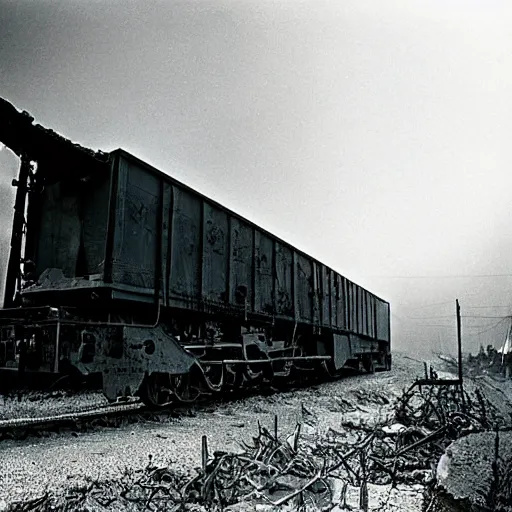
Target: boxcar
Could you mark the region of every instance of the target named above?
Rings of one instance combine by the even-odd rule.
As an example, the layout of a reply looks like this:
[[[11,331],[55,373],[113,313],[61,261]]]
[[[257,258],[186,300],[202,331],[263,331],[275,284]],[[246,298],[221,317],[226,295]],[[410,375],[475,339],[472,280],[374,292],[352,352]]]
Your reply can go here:
[[[22,157],[19,176],[4,308],[0,313],[0,367],[21,372],[77,373],[83,375],[101,372],[105,394],[112,399],[121,395],[138,393],[151,403],[166,403],[171,395],[185,400],[200,392],[211,392],[296,374],[334,374],[348,364],[368,370],[391,367],[389,304],[316,260],[258,226],[120,149],[107,154],[84,150],[57,135],[16,116],[11,109],[10,133],[0,131],[1,140]],[[20,223],[19,210],[27,211],[26,224]],[[13,122],[17,138],[12,140]]]

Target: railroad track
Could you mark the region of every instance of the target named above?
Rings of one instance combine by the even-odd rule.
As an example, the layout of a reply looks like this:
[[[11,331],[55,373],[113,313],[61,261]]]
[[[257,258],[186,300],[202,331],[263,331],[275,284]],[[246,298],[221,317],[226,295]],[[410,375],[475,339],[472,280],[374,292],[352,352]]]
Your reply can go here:
[[[95,406],[89,406],[85,409],[66,413],[35,417],[25,417],[0,420],[0,439],[23,436],[31,433],[75,426],[88,423],[98,419],[108,419],[123,415],[130,413],[141,412],[147,408],[138,400],[127,403],[104,404]]]
[[[22,439],[30,435],[39,435],[43,433],[61,429],[80,430],[97,424],[97,420],[102,420],[101,425],[108,426],[119,426],[119,420],[136,414],[138,419],[146,417],[153,420],[161,413],[167,417],[171,415],[179,415],[193,406],[197,408],[227,401],[234,401],[256,395],[266,395],[308,388],[335,380],[357,378],[367,375],[357,373],[353,375],[338,376],[323,380],[311,378],[301,382],[289,382],[264,390],[260,388],[244,388],[237,392],[220,393],[216,395],[209,395],[205,394],[199,399],[189,403],[177,401],[164,407],[154,408],[148,407],[137,397],[128,402],[106,403],[91,404],[76,411],[32,417],[20,417],[0,420],[0,441],[6,439]]]

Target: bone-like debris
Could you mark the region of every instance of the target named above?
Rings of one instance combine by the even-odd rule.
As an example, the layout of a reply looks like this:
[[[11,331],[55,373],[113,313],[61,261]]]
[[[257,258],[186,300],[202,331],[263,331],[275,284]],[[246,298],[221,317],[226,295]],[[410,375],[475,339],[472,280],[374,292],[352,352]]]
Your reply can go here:
[[[196,510],[212,511],[231,510],[393,510],[398,496],[417,486],[421,489],[434,480],[437,461],[451,442],[467,434],[510,427],[510,418],[503,417],[478,389],[462,394],[456,387],[424,386],[405,390],[395,404],[393,414],[378,424],[352,423],[349,432],[343,428],[339,431],[330,428],[325,434],[303,432],[303,423],[298,423],[292,432],[280,432],[279,417],[275,417],[271,427],[259,426],[251,441],[245,442],[239,453],[219,451],[210,454],[206,437],[195,440],[202,449],[202,464],[191,474],[183,474],[156,464],[150,456],[148,466],[138,471],[127,471],[116,482],[97,482],[89,479],[71,489],[66,496],[44,495],[13,510]],[[377,395],[358,393],[357,403],[381,403],[383,398]],[[317,421],[313,413],[305,414],[303,406],[302,412],[311,426]],[[501,478],[505,487],[511,478]],[[505,490],[501,489],[495,494],[502,497]]]

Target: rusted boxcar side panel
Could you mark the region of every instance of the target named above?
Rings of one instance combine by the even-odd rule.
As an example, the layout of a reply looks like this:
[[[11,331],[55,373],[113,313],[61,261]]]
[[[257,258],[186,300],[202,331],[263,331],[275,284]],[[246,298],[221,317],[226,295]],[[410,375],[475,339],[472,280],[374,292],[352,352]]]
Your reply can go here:
[[[83,211],[83,221],[82,226],[84,254],[85,258],[85,274],[99,274],[103,271],[103,267],[105,256],[105,243],[107,235],[107,228],[110,182],[110,176],[106,172],[104,175],[93,178],[84,188],[83,192],[87,199],[82,203]]]
[[[116,210],[116,222],[112,258],[112,281],[119,284],[132,286],[150,291],[155,289],[155,278],[159,275],[156,271],[158,248],[162,227],[160,223],[161,191],[162,182],[158,177],[151,174],[125,160],[121,160],[119,169],[118,184],[118,192]]]
[[[58,183],[46,186],[42,192],[39,238],[36,257],[36,268],[40,271],[50,268],[60,268],[66,277],[75,277],[75,270],[80,244],[80,233],[79,202],[74,194],[66,194],[64,183]]]
[[[359,287],[360,294],[361,300],[360,308],[361,320],[361,325],[360,334],[368,336],[368,324],[367,309],[367,305],[368,295],[366,291]]]
[[[297,309],[297,319],[300,321],[312,323],[313,321],[313,289],[312,285],[313,281],[312,270],[312,262],[307,257],[297,252],[295,256],[296,264],[296,273],[295,292],[296,296],[295,301]]]
[[[169,283],[171,266],[172,246],[171,232],[174,215],[173,209],[174,197],[173,185],[168,182],[162,180],[162,225],[160,249],[161,253],[161,269],[159,285],[160,293],[164,305],[169,305]]]
[[[238,307],[244,306],[244,314],[253,311],[253,268],[254,270],[253,260],[254,230],[249,224],[234,217],[231,220],[231,254],[229,283],[230,281],[230,302]]]
[[[219,205],[136,160],[120,156],[115,232],[113,248],[113,282],[143,289],[150,293],[157,286],[166,285],[160,296],[169,306],[194,310],[229,308],[241,315],[255,314],[284,319],[345,332],[351,332],[374,339],[389,341],[389,305],[319,262],[299,251]]]
[[[369,336],[373,338],[375,338],[376,334],[375,329],[375,297],[372,295],[370,295],[369,306],[368,316],[370,325]]]
[[[333,273],[335,286],[334,295],[335,300],[336,304],[335,314],[333,324],[339,329],[345,329],[345,311],[344,313],[345,303],[343,285],[342,278],[337,273]]]
[[[360,288],[361,299],[362,303],[361,302],[362,328],[359,334],[362,334],[366,336],[368,335],[368,322],[367,309],[368,293],[364,290]]]
[[[331,296],[330,289],[331,291],[330,280],[330,269],[324,265],[321,265],[321,287],[320,304],[322,312],[321,319],[323,326],[327,327],[331,327]]]
[[[171,249],[171,265],[169,279],[170,283],[169,288],[170,305],[178,307],[193,307],[201,293],[201,222],[202,202],[201,198],[178,187],[173,186],[173,209],[170,239]]]
[[[377,339],[383,341],[390,342],[389,323],[390,320],[389,315],[389,304],[381,300],[377,299],[376,315],[377,321]]]
[[[358,310],[357,312],[358,305],[356,287],[353,283],[349,281],[348,283],[349,297],[349,301],[350,325],[349,329],[353,331],[353,332],[357,332],[358,326]]]
[[[276,241],[275,244],[275,260],[276,270],[275,275],[276,281],[275,285],[276,299],[276,313],[278,316],[285,317],[292,319],[294,314],[293,307],[292,271],[293,267],[292,260],[292,250],[288,247]]]
[[[338,306],[340,302],[339,299],[339,289],[337,285],[337,275],[334,271],[330,271],[329,275],[330,289],[330,301],[331,305],[330,310],[330,323],[333,328],[337,328],[338,324]]]
[[[273,272],[274,265],[273,258],[273,240],[268,236],[262,233],[258,230],[255,230],[255,284],[254,288],[255,300],[255,313],[272,315],[274,310],[273,297],[273,284],[274,279]]]
[[[356,297],[356,325],[355,332],[359,334],[360,333],[362,333],[362,297],[361,290],[358,285],[354,285],[354,289]]]
[[[348,280],[342,276],[343,297],[344,302],[343,306],[344,325],[346,330],[349,330],[351,325],[350,322],[351,322],[350,307],[351,309],[350,302],[350,298]]]
[[[371,297],[369,293],[365,291],[364,293],[365,297],[365,307],[366,329],[366,335],[370,337],[371,337],[372,318],[371,317]]]
[[[322,310],[321,306],[322,294],[322,264],[310,258],[313,268],[313,321],[312,323],[316,326],[320,326],[322,323]]]
[[[210,306],[223,305],[227,302],[229,253],[230,227],[227,213],[205,202],[203,209],[203,232],[202,236],[203,240],[202,277],[202,297]]]

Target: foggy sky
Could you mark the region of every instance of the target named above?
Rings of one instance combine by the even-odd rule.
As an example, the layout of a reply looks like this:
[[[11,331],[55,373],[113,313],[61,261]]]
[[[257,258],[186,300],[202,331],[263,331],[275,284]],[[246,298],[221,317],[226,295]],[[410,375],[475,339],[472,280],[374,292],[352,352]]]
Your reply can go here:
[[[264,227],[392,303],[394,346],[449,348],[455,347],[454,300],[459,297],[465,315],[501,317],[512,314],[512,203],[511,199],[512,71],[512,10],[507,1],[321,0],[265,0],[136,2],[132,1],[0,1],[0,94],[43,124],[84,145],[103,150],[123,148]],[[465,348],[475,350],[482,341],[500,343],[507,321],[479,335],[502,318],[464,319]],[[2,175],[1,199],[3,224],[9,224],[13,209],[4,193],[17,169],[16,159],[5,149],[0,152]],[[443,276],[478,276],[503,273],[503,277],[439,278]],[[488,310],[474,307],[505,306]]]

